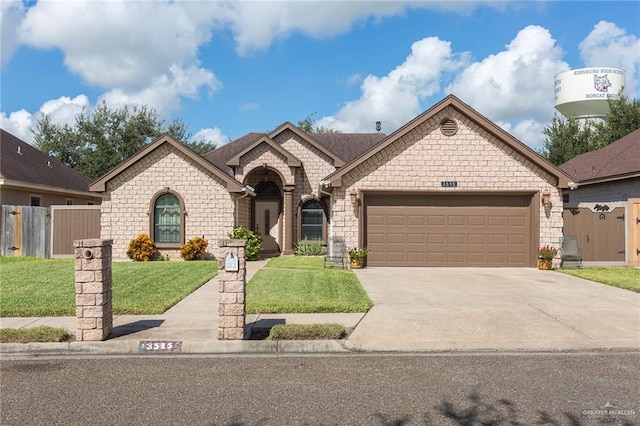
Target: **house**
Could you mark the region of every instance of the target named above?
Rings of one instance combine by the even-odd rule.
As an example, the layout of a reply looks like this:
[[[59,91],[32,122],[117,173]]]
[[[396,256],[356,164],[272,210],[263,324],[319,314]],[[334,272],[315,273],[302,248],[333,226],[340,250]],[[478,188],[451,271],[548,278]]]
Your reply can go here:
[[[113,239],[113,256],[125,259],[128,242],[143,231],[150,234],[164,254],[177,259],[180,244],[195,236],[205,236],[212,249],[237,225],[243,225],[263,235],[265,251],[291,255],[298,240],[342,237],[349,247],[368,247],[368,266],[535,266],[538,245],[557,244],[562,234],[562,189],[567,188],[570,177],[456,97],[449,96],[391,134],[307,134],[287,121],[269,133],[250,133],[201,157],[168,136],[163,136],[92,184],[90,190],[102,193],[102,237]]]
[[[577,185],[572,185],[573,189],[564,190],[564,234],[575,235],[583,253],[583,259],[585,263],[640,266],[640,128],[624,137],[600,149],[579,155],[559,167],[568,174]]]
[[[74,170],[4,130],[0,128],[0,204],[5,205],[36,206],[48,207],[52,205],[98,205],[101,201],[101,195],[88,191],[91,180]]]

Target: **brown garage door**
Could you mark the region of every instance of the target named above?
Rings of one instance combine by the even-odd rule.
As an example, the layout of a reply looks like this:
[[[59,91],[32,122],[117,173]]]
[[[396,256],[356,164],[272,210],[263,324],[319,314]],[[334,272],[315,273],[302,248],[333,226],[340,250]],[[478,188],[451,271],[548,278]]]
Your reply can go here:
[[[532,195],[413,195],[397,196],[365,194],[365,222],[366,244],[370,251],[366,263],[371,266],[533,266],[532,227]]]

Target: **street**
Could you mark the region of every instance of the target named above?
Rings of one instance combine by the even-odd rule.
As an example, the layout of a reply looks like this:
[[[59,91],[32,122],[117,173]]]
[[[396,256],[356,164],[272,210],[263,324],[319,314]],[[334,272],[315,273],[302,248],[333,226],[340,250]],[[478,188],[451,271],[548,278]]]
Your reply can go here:
[[[1,425],[83,424],[100,425],[182,424],[199,425],[300,425],[336,424],[347,425],[516,424],[614,424],[631,425],[640,423],[640,353],[596,352],[589,353],[525,354],[332,355],[328,356],[224,356],[48,357],[3,358],[1,365]]]

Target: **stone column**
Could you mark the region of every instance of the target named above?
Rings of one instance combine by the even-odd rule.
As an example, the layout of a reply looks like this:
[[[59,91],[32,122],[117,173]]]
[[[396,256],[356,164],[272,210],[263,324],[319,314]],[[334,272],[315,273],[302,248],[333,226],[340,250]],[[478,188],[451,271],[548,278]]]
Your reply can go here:
[[[105,340],[112,331],[113,327],[112,298],[112,240],[90,239],[74,241],[75,255],[75,275],[77,328],[76,341],[98,341]]]
[[[218,318],[218,340],[244,340],[244,333],[246,317],[245,300],[246,275],[245,240],[223,240],[219,242],[218,263],[218,289],[219,295]]]
[[[293,224],[294,220],[293,207],[293,197],[294,187],[284,187],[284,210],[285,232],[285,237],[283,255],[290,255],[294,253],[293,248]]]

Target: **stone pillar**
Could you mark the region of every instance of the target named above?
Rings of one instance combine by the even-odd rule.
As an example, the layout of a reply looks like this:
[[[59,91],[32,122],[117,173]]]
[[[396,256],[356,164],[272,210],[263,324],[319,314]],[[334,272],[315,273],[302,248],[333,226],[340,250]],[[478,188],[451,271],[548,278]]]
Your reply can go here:
[[[219,242],[218,263],[218,289],[219,295],[218,318],[218,340],[244,340],[244,333],[246,317],[245,300],[246,275],[245,240],[223,240]]]
[[[75,255],[75,275],[77,328],[76,341],[98,341],[105,340],[112,331],[113,327],[112,298],[112,240],[89,239],[74,241]]]
[[[290,255],[294,253],[293,248],[293,224],[294,220],[293,207],[293,195],[294,187],[284,187],[284,205],[285,237],[283,255]]]

